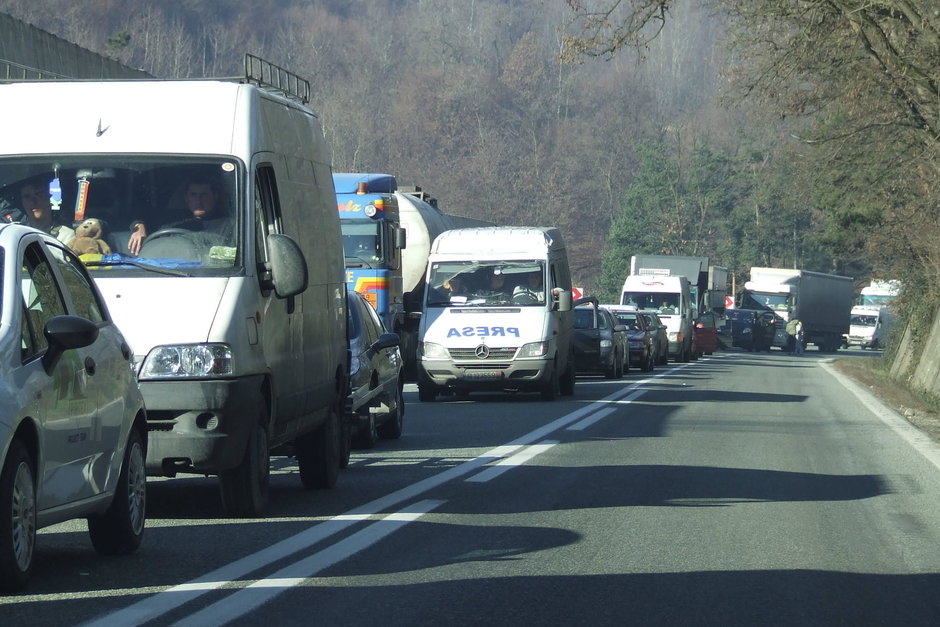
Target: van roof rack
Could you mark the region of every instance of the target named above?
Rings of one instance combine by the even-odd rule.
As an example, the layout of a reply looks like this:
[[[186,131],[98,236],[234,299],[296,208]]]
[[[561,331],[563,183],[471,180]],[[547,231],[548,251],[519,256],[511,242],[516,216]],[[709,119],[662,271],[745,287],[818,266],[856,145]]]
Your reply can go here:
[[[245,73],[244,80],[248,83],[275,90],[290,98],[294,98],[305,104],[310,102],[310,82],[294,73],[250,53],[246,53],[244,63]]]

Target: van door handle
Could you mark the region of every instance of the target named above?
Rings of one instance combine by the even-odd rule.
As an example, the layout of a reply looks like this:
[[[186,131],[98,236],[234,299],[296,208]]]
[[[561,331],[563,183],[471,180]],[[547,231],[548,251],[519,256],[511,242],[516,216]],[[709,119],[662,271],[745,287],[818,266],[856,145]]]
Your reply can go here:
[[[85,370],[89,375],[93,376],[96,371],[96,363],[92,357],[86,357],[84,362]]]

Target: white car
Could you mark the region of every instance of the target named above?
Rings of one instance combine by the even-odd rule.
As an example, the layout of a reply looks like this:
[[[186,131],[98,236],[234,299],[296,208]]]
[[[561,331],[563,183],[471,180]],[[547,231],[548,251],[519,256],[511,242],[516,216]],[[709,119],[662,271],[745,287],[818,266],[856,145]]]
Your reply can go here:
[[[133,369],[132,352],[111,319],[102,298],[79,258],[54,238],[29,226],[0,224],[0,284],[2,288],[2,310],[0,314],[0,538],[0,589],[17,591],[26,585],[32,568],[37,529],[74,518],[86,518],[93,546],[100,554],[125,554],[138,549],[144,531],[146,498],[145,462],[147,435],[144,404]]]

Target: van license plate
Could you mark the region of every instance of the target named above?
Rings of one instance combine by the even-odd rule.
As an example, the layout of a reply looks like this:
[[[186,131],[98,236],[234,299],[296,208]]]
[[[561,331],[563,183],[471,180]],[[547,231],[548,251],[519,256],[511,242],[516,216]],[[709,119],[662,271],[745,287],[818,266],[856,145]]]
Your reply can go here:
[[[481,381],[482,380],[488,381],[489,380],[498,380],[503,378],[503,372],[498,370],[473,370],[465,372],[463,378],[469,380]]]

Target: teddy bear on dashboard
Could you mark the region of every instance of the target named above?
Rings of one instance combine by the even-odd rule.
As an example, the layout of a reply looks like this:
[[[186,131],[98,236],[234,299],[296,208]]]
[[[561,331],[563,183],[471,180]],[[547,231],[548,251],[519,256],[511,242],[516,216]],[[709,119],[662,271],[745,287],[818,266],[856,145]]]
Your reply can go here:
[[[78,255],[87,254],[109,254],[112,252],[108,244],[104,238],[104,227],[102,222],[96,218],[88,218],[75,227],[75,237],[69,242],[68,246]]]

